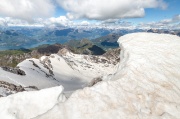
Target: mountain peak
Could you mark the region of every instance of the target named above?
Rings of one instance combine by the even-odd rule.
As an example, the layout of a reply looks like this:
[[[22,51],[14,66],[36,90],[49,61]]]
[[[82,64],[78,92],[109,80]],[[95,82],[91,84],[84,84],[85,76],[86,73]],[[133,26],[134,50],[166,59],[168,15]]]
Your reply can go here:
[[[65,56],[67,53],[71,53],[70,52],[67,48],[63,48],[59,50],[57,54],[61,56]]]

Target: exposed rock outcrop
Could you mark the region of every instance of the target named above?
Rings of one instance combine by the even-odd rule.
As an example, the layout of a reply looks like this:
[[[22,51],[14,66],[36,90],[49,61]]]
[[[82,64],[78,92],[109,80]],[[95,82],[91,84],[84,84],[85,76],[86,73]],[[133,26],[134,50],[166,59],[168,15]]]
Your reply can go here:
[[[102,78],[100,77],[99,77],[92,79],[92,81],[86,86],[91,87],[93,86],[99,82],[103,81],[102,80]]]
[[[2,67],[3,70],[13,73],[18,75],[22,75],[22,76],[26,75],[25,72],[17,67],[16,68],[10,67]]]
[[[104,54],[102,55],[105,57],[112,62],[114,63],[112,64],[116,64],[120,62],[120,57],[119,56],[121,49],[122,48],[118,48],[109,50]]]
[[[11,83],[6,82],[4,81],[0,81],[0,87],[3,87],[8,89],[12,91],[21,92],[26,90],[20,85],[18,86]]]

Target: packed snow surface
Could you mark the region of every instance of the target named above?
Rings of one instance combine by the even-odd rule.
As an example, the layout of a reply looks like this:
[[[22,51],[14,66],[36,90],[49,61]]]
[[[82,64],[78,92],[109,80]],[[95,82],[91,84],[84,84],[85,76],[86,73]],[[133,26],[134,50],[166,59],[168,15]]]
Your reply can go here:
[[[97,84],[92,87],[88,87],[81,90],[78,90],[71,95],[66,101],[63,97],[61,86],[58,93],[57,87],[36,92],[24,92],[2,98],[0,98],[0,116],[4,119],[111,119],[109,118],[118,119],[134,119],[138,118],[145,119],[179,119],[180,115],[180,44],[180,37],[173,35],[146,33],[133,33],[120,37],[119,42],[121,49],[120,57],[121,61],[119,64],[118,69],[110,78],[110,80],[106,80]],[[61,99],[57,98],[57,95],[61,95]],[[51,93],[55,90],[55,94]],[[46,101],[43,105],[42,101]],[[52,99],[48,98],[52,96]]]

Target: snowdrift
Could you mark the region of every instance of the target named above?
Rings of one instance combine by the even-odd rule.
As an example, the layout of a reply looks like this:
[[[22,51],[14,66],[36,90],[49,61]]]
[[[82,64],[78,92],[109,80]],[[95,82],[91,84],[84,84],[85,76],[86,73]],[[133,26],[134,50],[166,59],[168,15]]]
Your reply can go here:
[[[68,119],[108,119],[112,118],[117,119],[128,119],[143,118],[141,119],[150,118],[154,119],[165,118],[178,119],[180,114],[180,43],[180,37],[173,35],[146,33],[135,33],[126,35],[119,38],[119,42],[121,49],[121,53],[120,55],[121,61],[115,74],[111,75],[111,80],[101,82],[92,87],[88,87],[73,93],[70,98],[65,101],[64,97],[60,99],[56,96],[59,95],[63,97],[62,90],[55,94],[50,94],[54,91],[58,92],[57,88],[48,89],[37,92],[26,92],[20,93],[3,98],[0,98],[0,116],[4,119]],[[53,99],[43,97],[46,95],[52,96]],[[33,93],[39,94],[32,97]],[[46,100],[43,105],[43,100]]]

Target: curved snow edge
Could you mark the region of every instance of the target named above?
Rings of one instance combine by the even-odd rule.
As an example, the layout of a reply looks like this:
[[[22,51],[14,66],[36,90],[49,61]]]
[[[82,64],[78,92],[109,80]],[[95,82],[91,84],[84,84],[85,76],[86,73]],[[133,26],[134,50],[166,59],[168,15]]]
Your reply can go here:
[[[3,119],[11,119],[15,117],[22,119],[33,118],[46,112],[54,107],[54,105],[65,101],[66,99],[66,98],[62,93],[64,89],[62,86],[58,86],[58,87],[49,88],[40,90],[41,91],[33,91],[25,92],[27,91],[22,92],[12,95],[5,97],[0,98],[0,117]]]

